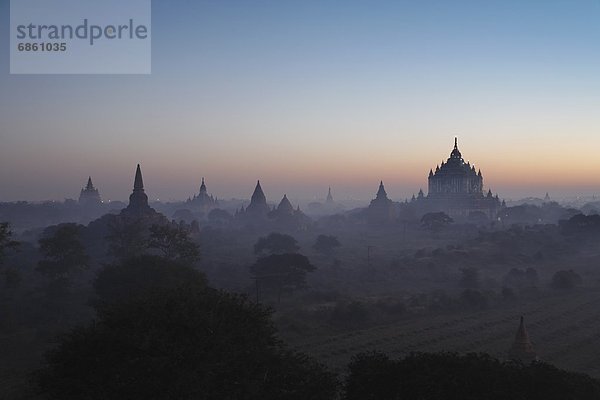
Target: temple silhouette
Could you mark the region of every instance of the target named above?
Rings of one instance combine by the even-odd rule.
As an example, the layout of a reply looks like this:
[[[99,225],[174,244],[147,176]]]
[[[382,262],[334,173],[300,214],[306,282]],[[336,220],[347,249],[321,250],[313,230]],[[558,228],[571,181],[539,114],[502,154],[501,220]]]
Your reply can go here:
[[[92,206],[96,206],[102,203],[100,195],[98,189],[93,186],[91,175],[88,179],[87,185],[83,188],[81,190],[78,202],[81,205],[85,207]]]
[[[250,203],[245,209],[243,206],[235,212],[235,219],[238,223],[247,224],[258,224],[284,230],[292,230],[305,229],[311,221],[300,209],[298,205],[295,210],[285,193],[277,207],[270,208],[265,195],[259,181],[257,183],[251,198]]]
[[[379,186],[375,199],[372,200],[367,210],[367,216],[369,224],[380,224],[394,221],[397,215],[397,207],[392,200],[388,198],[383,182],[381,180]]]
[[[205,184],[205,180],[203,176],[200,188],[199,193],[186,201],[187,205],[204,212],[210,211],[210,210],[218,207],[218,200],[213,195],[209,195]]]
[[[527,364],[538,360],[536,353],[531,342],[527,331],[525,327],[523,315],[520,318],[520,324],[516,334],[515,339],[508,353],[509,360],[518,361]]]
[[[475,165],[465,162],[459,149],[457,138],[455,138],[454,146],[446,162],[442,161],[441,165],[436,166],[435,171],[431,169],[428,176],[428,193],[426,197],[421,190],[416,198],[413,196],[412,202],[416,202],[420,209],[427,212],[442,211],[454,218],[460,219],[484,217],[490,220],[495,220],[502,205],[498,195],[493,195],[491,189],[484,195],[484,182],[481,170],[476,170]]]

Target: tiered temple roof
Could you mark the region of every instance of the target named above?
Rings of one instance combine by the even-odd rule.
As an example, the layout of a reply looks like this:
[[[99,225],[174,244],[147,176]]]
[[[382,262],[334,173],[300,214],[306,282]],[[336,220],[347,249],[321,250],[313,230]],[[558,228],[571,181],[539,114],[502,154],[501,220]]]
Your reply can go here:
[[[91,176],[90,176],[87,183],[86,187],[81,189],[79,199],[79,203],[84,206],[95,205],[99,205],[101,202],[101,198],[98,189],[95,188],[92,182]]]
[[[257,184],[251,198],[250,204],[248,206],[245,210],[246,214],[257,216],[263,216],[267,214],[270,210],[267,204],[266,197],[263,191],[259,181],[257,181]]]

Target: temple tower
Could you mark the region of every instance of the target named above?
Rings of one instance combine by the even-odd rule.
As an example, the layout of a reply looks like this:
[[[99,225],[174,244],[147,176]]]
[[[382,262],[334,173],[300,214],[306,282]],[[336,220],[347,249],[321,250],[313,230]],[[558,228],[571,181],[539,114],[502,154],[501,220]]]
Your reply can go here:
[[[141,169],[138,163],[135,175],[133,191],[129,198],[129,205],[122,211],[128,214],[141,215],[149,212],[154,210],[148,205],[148,197],[145,193],[142,174]]]
[[[292,205],[288,199],[286,194],[285,193],[277,208],[277,212],[283,214],[290,214],[290,215],[294,213],[294,209]]]
[[[79,204],[83,206],[93,206],[101,204],[101,198],[98,189],[95,188],[92,182],[91,176],[90,176],[87,183],[86,187],[82,188],[80,193],[79,200]]]
[[[263,191],[259,181],[258,180],[255,189],[252,195],[250,203],[246,209],[246,213],[252,215],[257,216],[262,215],[266,215],[270,210],[267,204],[266,197]]]
[[[376,198],[372,200],[367,210],[369,223],[378,224],[392,222],[394,219],[396,213],[395,212],[394,204],[387,196],[384,185],[381,180],[376,196]]]

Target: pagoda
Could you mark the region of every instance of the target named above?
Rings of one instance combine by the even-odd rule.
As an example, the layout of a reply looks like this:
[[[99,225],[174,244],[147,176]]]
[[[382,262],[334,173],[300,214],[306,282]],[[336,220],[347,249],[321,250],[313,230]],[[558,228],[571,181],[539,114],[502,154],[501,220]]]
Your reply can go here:
[[[90,206],[96,206],[102,203],[100,195],[98,189],[95,188],[92,182],[91,175],[88,179],[87,185],[83,188],[81,190],[79,198],[79,204],[85,207]]]
[[[509,351],[508,355],[510,360],[517,361],[527,364],[537,360],[537,356],[530,339],[524,324],[524,319],[522,315],[520,319],[520,324],[515,337],[515,340]]]
[[[129,203],[127,207],[121,211],[121,214],[132,216],[143,216],[147,214],[153,214],[157,212],[148,205],[148,197],[145,193],[142,174],[140,164],[138,164],[135,175],[133,191],[129,198]]]
[[[202,210],[203,211],[207,211],[214,208],[218,207],[218,201],[213,196],[208,194],[207,189],[204,178],[203,176],[201,183],[200,189],[198,194],[193,197],[192,199],[188,199],[188,203],[193,206]]]
[[[255,189],[251,197],[250,203],[246,209],[245,214],[252,217],[262,217],[267,215],[270,211],[269,207],[267,204],[266,197],[263,191],[259,181],[258,180]]]
[[[384,223],[393,221],[395,214],[395,210],[394,203],[388,197],[382,180],[380,184],[376,194],[376,198],[371,201],[369,206],[367,210],[367,214],[369,223]]]

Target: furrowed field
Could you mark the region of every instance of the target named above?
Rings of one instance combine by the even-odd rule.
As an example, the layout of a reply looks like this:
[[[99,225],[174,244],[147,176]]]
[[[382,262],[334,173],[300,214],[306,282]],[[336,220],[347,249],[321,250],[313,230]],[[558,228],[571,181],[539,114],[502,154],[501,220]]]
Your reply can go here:
[[[588,289],[568,293],[495,310],[437,316],[409,320],[390,325],[355,331],[333,336],[299,340],[294,343],[297,349],[308,353],[340,373],[355,353],[379,350],[393,357],[400,357],[411,352],[424,352],[447,351],[463,353],[472,352],[485,352],[503,360],[514,339],[521,314],[525,317],[526,327],[540,359],[565,369],[589,374],[600,378],[600,291]]]

